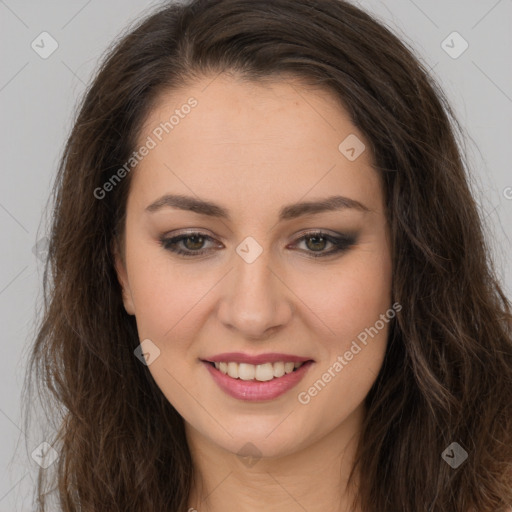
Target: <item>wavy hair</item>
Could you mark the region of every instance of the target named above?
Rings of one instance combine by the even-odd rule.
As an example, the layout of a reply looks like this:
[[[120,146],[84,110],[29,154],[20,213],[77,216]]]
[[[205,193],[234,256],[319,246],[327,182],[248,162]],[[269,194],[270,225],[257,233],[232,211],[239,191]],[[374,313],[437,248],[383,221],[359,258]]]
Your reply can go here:
[[[367,13],[343,0],[195,0],[162,5],[135,24],[110,48],[80,104],[62,156],[52,192],[52,213],[48,255],[44,271],[44,310],[31,351],[26,378],[29,404],[34,377],[47,413],[59,418],[51,442],[60,457],[50,469],[38,471],[37,494],[38,511],[47,511],[47,495],[56,491],[60,509],[65,512],[185,511],[193,480],[193,468],[182,419],[133,352],[140,344],[134,319],[125,312],[114,266],[113,244],[122,237],[131,173],[100,200],[94,191],[110,180],[134,152],[143,123],[162,93],[190,85],[201,78],[232,72],[251,82],[295,78],[330,92],[350,114],[353,123],[366,136],[382,177],[393,248],[393,299],[403,306],[392,323],[387,350],[379,375],[366,398],[367,411],[353,472],[358,467],[361,477],[355,504],[367,512],[504,512],[512,503],[512,359],[511,306],[496,276],[461,142],[463,132],[439,86],[407,45]],[[443,451],[455,441],[469,453],[466,462],[455,471],[440,458]]]

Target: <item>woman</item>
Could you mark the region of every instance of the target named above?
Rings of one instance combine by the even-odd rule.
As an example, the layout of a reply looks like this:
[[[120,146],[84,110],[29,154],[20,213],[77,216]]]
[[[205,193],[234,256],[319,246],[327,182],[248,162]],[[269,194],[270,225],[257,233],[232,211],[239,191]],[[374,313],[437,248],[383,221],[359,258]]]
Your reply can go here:
[[[51,276],[46,312],[32,353],[31,368],[64,413],[57,436],[49,442],[59,453],[54,479],[62,511],[309,510],[384,512],[507,511],[512,503],[512,353],[510,305],[495,276],[456,135],[457,124],[441,91],[415,58],[395,36],[360,9],[340,0],[199,0],[184,4],[169,4],[140,23],[111,50],[84,99],[66,147],[55,186],[55,204],[46,280]],[[44,488],[50,480],[41,470],[37,492],[41,511],[45,509]]]

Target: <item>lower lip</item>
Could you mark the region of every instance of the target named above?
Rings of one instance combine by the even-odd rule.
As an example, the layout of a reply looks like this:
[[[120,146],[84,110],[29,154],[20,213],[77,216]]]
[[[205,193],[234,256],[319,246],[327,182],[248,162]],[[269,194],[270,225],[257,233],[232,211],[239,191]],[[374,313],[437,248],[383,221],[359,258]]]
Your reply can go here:
[[[213,365],[208,362],[203,361],[214,380],[224,392],[234,398],[247,401],[263,401],[275,399],[290,390],[300,382],[310,367],[313,363],[313,361],[306,362],[296,370],[279,378],[273,378],[272,380],[263,382],[254,380],[248,381],[233,378],[217,369]]]

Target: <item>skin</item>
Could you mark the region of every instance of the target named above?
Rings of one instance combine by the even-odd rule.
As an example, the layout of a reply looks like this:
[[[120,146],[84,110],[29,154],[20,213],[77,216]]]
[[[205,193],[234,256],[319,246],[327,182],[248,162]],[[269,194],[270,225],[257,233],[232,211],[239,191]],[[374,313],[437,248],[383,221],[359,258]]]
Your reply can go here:
[[[199,103],[133,170],[127,209],[124,244],[115,259],[127,313],[136,316],[140,340],[150,339],[161,353],[147,368],[164,394],[183,418],[199,484],[195,485],[188,504],[200,512],[233,510],[256,511],[348,511],[351,489],[345,486],[365,412],[363,402],[382,365],[388,334],[387,323],[308,404],[299,403],[297,394],[308,390],[350,347],[357,335],[374,324],[391,306],[391,251],[381,182],[366,142],[345,111],[328,92],[283,79],[262,85],[243,81],[232,76],[209,77],[185,89],[164,94],[149,115],[140,134],[141,143],[193,95]],[[216,384],[200,359],[231,350],[248,353],[281,352],[310,358],[316,361],[296,387],[272,401],[248,402],[229,397]],[[277,222],[280,207],[300,201],[326,198],[337,193],[365,204],[367,213],[353,208],[314,214]],[[149,214],[145,208],[166,193],[183,194],[215,202],[230,211],[231,222],[169,207]],[[333,245],[300,239],[304,231],[322,230],[330,234],[357,233],[356,244],[333,256],[313,258],[314,251],[328,253]],[[184,230],[201,232],[215,240],[179,242],[181,249],[192,251],[206,249],[206,254],[189,258],[167,251],[158,239],[182,234]],[[354,161],[349,161],[337,148],[350,133],[356,135],[368,148]],[[237,246],[250,235],[264,250],[251,265],[236,253]],[[259,454],[252,465],[236,454],[249,441]]]

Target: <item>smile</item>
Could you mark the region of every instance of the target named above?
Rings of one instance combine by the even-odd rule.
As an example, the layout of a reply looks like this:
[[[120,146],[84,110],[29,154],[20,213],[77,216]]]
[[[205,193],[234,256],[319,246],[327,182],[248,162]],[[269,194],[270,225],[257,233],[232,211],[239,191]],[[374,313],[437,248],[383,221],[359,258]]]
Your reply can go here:
[[[255,365],[246,363],[228,362],[217,362],[213,363],[216,369],[223,373],[228,375],[232,378],[248,381],[253,380],[265,382],[277,378],[281,377],[292,372],[304,364],[303,362],[287,362],[279,361],[279,362],[259,364]]]
[[[246,401],[265,401],[275,399],[292,389],[302,380],[309,369],[315,363],[311,360],[304,362],[285,362],[279,361],[254,365],[246,363],[203,361],[202,362],[217,385],[224,393],[235,399]]]

